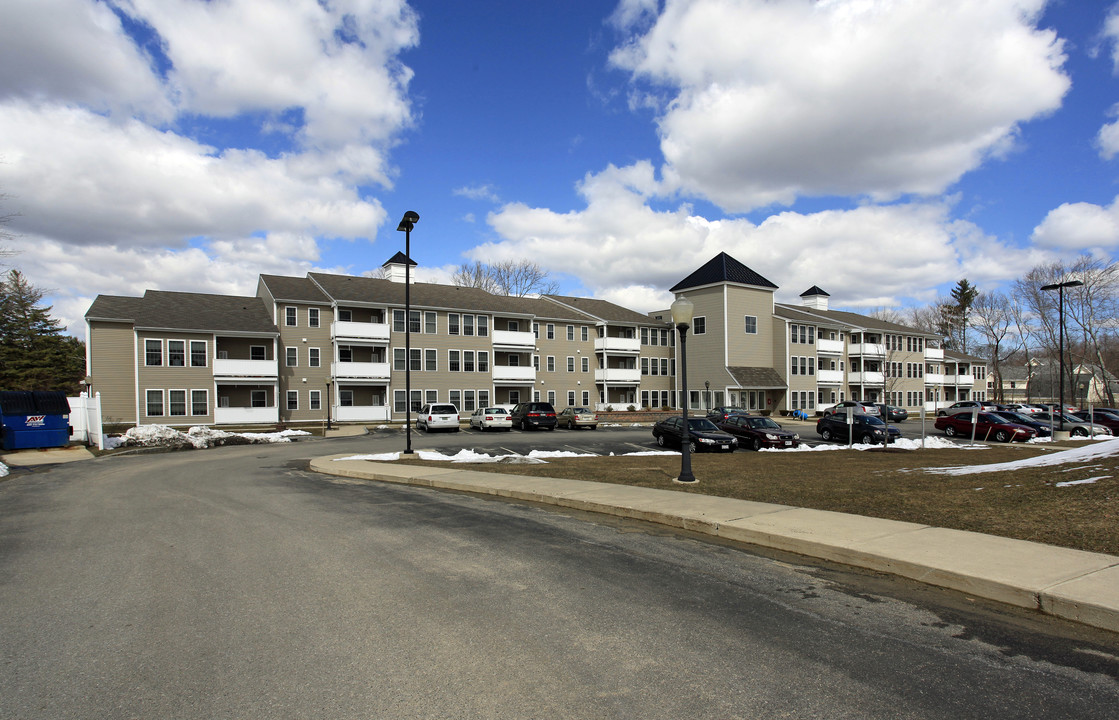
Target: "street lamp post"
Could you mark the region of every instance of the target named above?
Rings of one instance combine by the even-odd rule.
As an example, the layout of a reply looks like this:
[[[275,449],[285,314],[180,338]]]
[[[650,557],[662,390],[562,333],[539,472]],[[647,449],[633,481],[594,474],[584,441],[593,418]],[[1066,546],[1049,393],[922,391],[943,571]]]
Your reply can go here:
[[[1058,345],[1059,359],[1059,400],[1060,406],[1057,416],[1059,420],[1059,429],[1063,432],[1064,400],[1064,343],[1065,330],[1063,308],[1064,288],[1082,286],[1084,282],[1077,280],[1070,280],[1065,282],[1046,285],[1039,288],[1043,291],[1057,290],[1059,297],[1059,341]]]
[[[328,431],[332,429],[331,418],[331,382],[328,378],[325,383],[326,387],[326,428]]]
[[[406,211],[396,230],[405,232],[406,238],[405,261],[405,293],[406,367],[406,445],[405,454],[412,454],[411,439],[411,390],[410,375],[411,371],[410,334],[411,317],[410,302],[410,268],[411,264],[410,251],[410,233],[416,223],[419,219],[419,215],[413,211]]]
[[[682,455],[680,476],[674,482],[689,484],[698,482],[691,470],[690,436],[688,422],[688,404],[689,400],[687,383],[686,344],[686,336],[693,319],[694,306],[692,302],[681,296],[672,304],[670,309],[673,323],[680,334],[682,401],[682,410],[683,432],[681,442],[681,449]]]

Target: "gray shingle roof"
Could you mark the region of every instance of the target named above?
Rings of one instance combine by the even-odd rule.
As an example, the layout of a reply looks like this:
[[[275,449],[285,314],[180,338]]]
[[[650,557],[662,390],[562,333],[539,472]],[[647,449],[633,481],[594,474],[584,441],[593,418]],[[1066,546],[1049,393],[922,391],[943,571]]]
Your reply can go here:
[[[835,324],[840,324],[861,329],[877,330],[883,332],[916,335],[933,338],[941,338],[939,334],[926,331],[860,314],[835,310],[824,310],[800,306],[780,304],[775,305],[779,310],[794,311],[804,315],[817,317]],[[777,313],[783,317],[782,313]]]
[[[135,320],[135,328],[151,328],[227,332],[279,334],[263,301],[257,297],[230,296],[148,290],[142,299],[142,306]]]
[[[727,368],[738,383],[739,388],[754,389],[785,389],[787,386],[775,369],[768,367],[731,366]]]
[[[671,288],[673,292],[689,288],[726,282],[777,289],[778,286],[722,251],[716,256]]]
[[[611,323],[644,324],[642,325],[659,324],[656,320],[648,315],[633,311],[605,300],[569,296],[547,295],[543,297],[554,302],[584,313],[596,319]]]
[[[144,300],[138,297],[98,295],[84,316],[89,320],[109,320],[134,321],[139,314]]]
[[[268,275],[259,275],[259,283],[265,286],[276,301],[302,302],[307,303],[329,304],[330,300],[315,283],[306,277],[295,277]]]

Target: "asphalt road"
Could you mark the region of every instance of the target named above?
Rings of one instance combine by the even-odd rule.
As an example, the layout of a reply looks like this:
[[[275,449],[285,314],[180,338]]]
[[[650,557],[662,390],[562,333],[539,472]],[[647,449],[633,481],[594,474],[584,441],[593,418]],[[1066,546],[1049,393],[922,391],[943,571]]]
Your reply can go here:
[[[1119,703],[1119,639],[1108,634],[885,578],[706,542],[644,525],[417,488],[353,482],[309,473],[305,459],[318,455],[400,449],[403,436],[389,435],[162,454],[118,456],[30,471],[16,469],[0,488],[0,718],[810,718],[1113,718]],[[464,445],[474,434],[414,435],[415,447]],[[559,442],[566,432],[503,435],[501,444]],[[594,433],[624,444],[648,428]]]

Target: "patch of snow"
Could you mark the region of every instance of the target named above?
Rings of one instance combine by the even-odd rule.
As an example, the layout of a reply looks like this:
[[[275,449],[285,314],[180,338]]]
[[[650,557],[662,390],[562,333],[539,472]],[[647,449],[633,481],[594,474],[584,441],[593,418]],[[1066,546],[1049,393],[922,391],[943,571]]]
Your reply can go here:
[[[189,446],[196,449],[203,449],[223,445],[291,442],[293,437],[310,435],[309,431],[287,430],[269,433],[234,433],[204,426],[192,426],[185,433],[171,427],[159,425],[143,425],[131,428],[118,438],[106,438],[106,448],[127,447],[155,447],[159,446],[180,448]]]
[[[1080,480],[1059,482],[1054,485],[1057,487],[1065,487],[1084,484],[1093,484],[1099,480],[1108,478],[1112,476],[1099,476]]]
[[[536,459],[557,458],[586,457],[597,457],[597,455],[590,453],[579,453],[571,451],[547,451],[533,450],[529,453],[528,457]]]
[[[637,456],[647,456],[670,455],[679,455],[679,452],[668,450],[658,450],[654,451],[640,451],[622,454],[624,457]]]
[[[0,477],[6,477],[9,473],[9,469],[4,463],[0,462]]]
[[[926,468],[927,472],[938,474],[960,475],[1007,471],[1027,467],[1050,466],[1087,461],[1119,454],[1119,439],[1113,438],[1107,441],[1095,443],[1082,447],[1065,450],[1045,455],[1013,461],[979,466],[958,466],[939,468]]]

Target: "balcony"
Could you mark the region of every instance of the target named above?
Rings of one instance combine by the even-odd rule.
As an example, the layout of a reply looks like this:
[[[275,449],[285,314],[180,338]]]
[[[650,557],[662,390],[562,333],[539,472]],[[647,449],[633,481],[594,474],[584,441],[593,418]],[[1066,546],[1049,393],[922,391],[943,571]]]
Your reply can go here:
[[[390,420],[388,406],[380,405],[372,405],[370,406],[332,406],[332,413],[333,419],[338,422],[386,422]]]
[[[599,352],[637,354],[640,352],[640,340],[636,338],[606,337],[596,338],[594,346],[595,352]]]
[[[389,342],[389,325],[385,323],[357,322],[346,321],[334,321],[331,326],[331,334],[332,340],[341,339],[385,343]]]
[[[492,331],[492,343],[495,350],[518,351],[527,352],[531,351],[535,348],[536,340],[534,333],[530,332],[498,330]]]
[[[926,347],[924,350],[924,356],[926,360],[937,361],[942,361],[944,357],[944,350],[940,348],[934,348]]]
[[[869,385],[875,385],[880,386],[884,384],[884,372],[863,371],[865,372],[852,372],[848,374],[848,382],[852,384]]]
[[[839,340],[828,340],[817,338],[816,342],[817,348],[817,352],[820,354],[827,354],[842,355],[844,343]]]
[[[218,407],[214,409],[215,424],[276,424],[279,420],[278,407]]]
[[[491,365],[493,379],[494,383],[513,384],[521,385],[534,383],[536,378],[536,370],[531,366],[517,366]]]
[[[621,383],[628,384],[639,384],[641,378],[640,369],[608,368],[595,370],[595,382]]]
[[[849,350],[849,355],[857,355],[883,357],[886,355],[886,345],[879,343],[858,343],[856,344],[851,344]]]
[[[274,380],[278,375],[278,361],[272,360],[215,359],[213,363],[213,372],[216,379],[231,378],[250,378],[254,379],[263,378]]]
[[[349,379],[370,379],[387,380],[390,376],[390,367],[388,362],[336,362],[331,364],[331,370],[333,377],[340,380]]]
[[[926,385],[942,385],[945,381],[945,375],[940,373],[926,373],[924,377]]]
[[[817,370],[817,383],[823,385],[842,385],[844,373],[840,370]]]
[[[945,375],[945,382],[946,384],[971,386],[976,378],[969,374],[958,374],[956,375]]]

